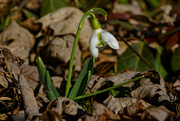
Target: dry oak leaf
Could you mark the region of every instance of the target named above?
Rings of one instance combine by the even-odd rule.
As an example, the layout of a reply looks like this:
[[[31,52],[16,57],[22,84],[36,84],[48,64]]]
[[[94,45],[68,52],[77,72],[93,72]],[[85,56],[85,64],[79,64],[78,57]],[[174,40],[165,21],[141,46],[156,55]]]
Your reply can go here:
[[[36,23],[42,23],[42,30],[47,29],[45,28],[49,27],[54,31],[53,35],[58,36],[66,35],[70,34],[72,35],[76,35],[76,34],[80,20],[84,13],[80,10],[74,7],[63,7],[52,13],[50,13],[48,14],[36,21]],[[89,43],[89,39],[91,35],[92,31],[92,29],[88,20],[85,20],[82,30],[80,35],[79,42],[82,48],[82,50],[86,50],[88,47]],[[40,36],[42,34],[40,33],[36,36]]]
[[[24,28],[19,26],[14,20],[0,35],[0,44],[3,45],[8,45],[8,47],[14,55],[21,57],[24,61],[25,59],[25,63],[28,63],[29,61],[28,56],[29,58],[29,53],[31,49],[34,45],[35,41],[34,37],[29,31]]]

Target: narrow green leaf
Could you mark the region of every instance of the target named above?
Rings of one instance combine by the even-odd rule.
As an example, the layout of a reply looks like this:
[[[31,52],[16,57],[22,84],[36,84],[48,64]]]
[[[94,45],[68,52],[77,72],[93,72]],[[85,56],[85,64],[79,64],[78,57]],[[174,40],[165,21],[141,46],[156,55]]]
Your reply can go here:
[[[95,58],[91,57],[90,57],[84,66],[80,74],[76,80],[76,81],[69,94],[68,98],[73,98],[75,97],[83,94],[85,90],[88,83],[89,82],[94,69]]]
[[[38,16],[30,11],[29,11],[25,9],[22,10],[26,17],[27,18],[29,19],[30,18],[34,17],[36,21],[37,18],[38,20]]]
[[[118,62],[118,69],[116,69],[120,72],[123,71],[127,69],[137,71],[144,71],[149,69],[149,68],[135,53],[129,48],[119,57]],[[138,52],[140,56],[144,58],[151,66],[152,67],[154,68],[155,66],[155,61],[153,55],[148,46],[146,46],[144,42],[139,42],[132,45],[132,48]]]
[[[43,0],[41,6],[40,15],[43,16],[47,14],[55,11],[60,8],[67,6],[66,0]]]
[[[48,99],[52,100],[58,97],[60,97],[60,96],[53,83],[50,76],[48,71],[46,71],[45,78],[45,82],[47,89],[47,93]]]
[[[50,76],[44,65],[44,64],[41,58],[39,56],[38,61],[38,65],[37,63],[38,67],[39,74],[40,76],[40,80],[41,80],[44,87],[47,93],[48,99],[51,100],[52,100],[60,96],[58,92],[54,86]]]
[[[163,47],[162,47],[156,43],[155,42],[156,49],[157,47],[156,61],[156,66],[155,70],[163,77],[161,78],[165,78],[167,76],[167,72],[163,66],[161,62],[161,57],[163,49]]]
[[[175,72],[180,70],[180,47],[178,48],[177,49],[173,55],[172,56],[171,63],[171,67],[174,73]]]
[[[10,19],[11,18],[7,17],[6,18],[0,25],[0,30],[1,32],[4,28],[10,24]]]
[[[45,79],[46,69],[43,62],[41,58],[39,56],[37,64],[39,73],[40,79],[41,80],[43,85],[46,90],[47,90],[47,88],[45,84]]]

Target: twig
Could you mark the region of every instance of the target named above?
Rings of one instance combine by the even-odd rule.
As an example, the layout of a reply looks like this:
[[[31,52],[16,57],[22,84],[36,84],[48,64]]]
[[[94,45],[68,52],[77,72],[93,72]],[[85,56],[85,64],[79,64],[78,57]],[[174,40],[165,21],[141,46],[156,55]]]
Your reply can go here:
[[[138,54],[140,53],[138,53],[126,42],[123,38],[119,36],[118,38],[122,40],[135,54],[148,66],[151,70],[154,70],[143,57]]]

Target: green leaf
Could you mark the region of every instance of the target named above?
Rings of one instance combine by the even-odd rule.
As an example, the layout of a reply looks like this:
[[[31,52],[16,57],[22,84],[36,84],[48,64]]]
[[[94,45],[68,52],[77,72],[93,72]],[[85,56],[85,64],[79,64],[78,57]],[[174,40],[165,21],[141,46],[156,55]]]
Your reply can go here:
[[[88,83],[89,82],[94,69],[95,58],[91,57],[90,57],[84,66],[80,74],[76,80],[76,81],[69,94],[68,98],[74,98],[74,97],[82,95],[84,92]]]
[[[175,72],[180,70],[180,47],[178,48],[177,49],[173,55],[171,61],[171,67],[174,73]]]
[[[1,32],[4,28],[10,24],[10,19],[11,18],[7,17],[6,18],[0,25],[0,30]]]
[[[128,2],[128,0],[118,0],[118,3],[123,4],[127,4]]]
[[[158,8],[159,7],[161,3],[160,4],[160,0],[145,0],[145,1],[149,7],[150,6],[152,8]]]
[[[54,100],[52,99],[56,98],[60,96],[53,84],[53,83],[48,72],[45,67],[43,62],[41,58],[39,56],[38,60],[38,64],[36,65],[38,65],[38,69],[40,77],[40,81],[41,80],[44,87],[47,93],[49,101],[50,100]]]
[[[27,18],[29,19],[30,18],[34,17],[36,21],[38,18],[38,16],[30,11],[29,11],[25,9],[22,10],[26,17]]]
[[[67,6],[66,0],[43,0],[41,6],[40,15],[43,16],[47,14],[55,11],[60,8]]]
[[[163,47],[162,47],[156,43],[155,44],[155,45],[157,49],[156,60],[155,59],[156,63],[156,68],[155,68],[158,73],[160,74],[163,79],[167,76],[167,72],[163,66],[161,62],[161,57],[163,49]]]
[[[46,71],[45,78],[45,83],[47,88],[46,92],[47,90],[47,95],[49,100],[52,100],[58,97],[60,97],[60,96],[53,83],[50,76],[48,71]]]
[[[42,85],[43,84],[45,89],[47,90],[47,88],[45,84],[45,79],[46,69],[43,62],[41,58],[39,56],[37,64],[38,68],[38,73],[39,71],[40,80],[42,81]]]
[[[120,72],[125,70],[128,69],[136,71],[142,71],[149,70],[149,68],[135,53],[129,48],[119,57],[118,62],[118,69],[116,69]],[[140,56],[144,58],[154,69],[155,66],[155,61],[153,57],[153,55],[149,48],[148,49],[148,45],[147,47],[144,42],[139,42],[132,45],[132,48],[138,52]]]

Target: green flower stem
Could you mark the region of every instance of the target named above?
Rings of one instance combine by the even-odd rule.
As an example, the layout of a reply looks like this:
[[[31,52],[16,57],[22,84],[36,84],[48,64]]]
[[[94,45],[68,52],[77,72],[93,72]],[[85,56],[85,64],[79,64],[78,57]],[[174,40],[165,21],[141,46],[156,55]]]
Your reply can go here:
[[[69,67],[69,70],[67,80],[65,95],[65,97],[67,97],[69,93],[71,81],[72,72],[74,59],[77,45],[78,43],[79,36],[81,31],[86,17],[88,17],[88,15],[92,16],[92,14],[101,14],[105,16],[105,19],[107,19],[107,15],[106,11],[100,8],[93,8],[89,10],[82,16],[82,17],[78,27],[77,33],[75,39],[72,51],[71,56]]]
[[[78,100],[84,98],[85,98],[96,95],[102,93],[107,92],[105,91],[109,91],[113,89],[118,88],[126,84],[136,81],[145,77],[145,75],[141,75],[143,76],[140,76],[125,82],[118,85],[113,86],[99,91],[92,93],[80,96],[72,98],[70,99],[74,100]]]

